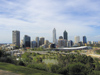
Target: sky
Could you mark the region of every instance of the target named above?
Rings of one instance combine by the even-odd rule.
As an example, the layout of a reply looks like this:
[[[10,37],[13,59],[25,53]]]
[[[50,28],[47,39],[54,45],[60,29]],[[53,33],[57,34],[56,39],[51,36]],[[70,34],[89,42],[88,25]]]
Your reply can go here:
[[[31,40],[35,40],[36,37],[45,37],[45,39],[50,41],[51,43],[53,40],[53,33],[52,33],[54,28],[56,28],[57,39],[60,37],[58,36],[63,36],[63,32],[66,30],[68,33],[68,40],[73,40],[74,42],[74,37],[79,35],[82,42],[82,36],[84,36],[84,34],[87,38],[87,41],[100,41],[100,0],[0,0],[0,43],[12,43],[12,31],[15,30],[19,30],[20,32],[20,36],[21,40],[23,39],[24,35],[27,35],[31,37]]]

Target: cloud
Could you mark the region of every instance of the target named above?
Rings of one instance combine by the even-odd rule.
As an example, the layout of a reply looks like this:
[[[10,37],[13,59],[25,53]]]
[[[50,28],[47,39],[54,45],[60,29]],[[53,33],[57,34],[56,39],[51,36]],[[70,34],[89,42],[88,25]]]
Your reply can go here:
[[[6,31],[9,31],[6,33],[11,33],[12,30],[20,30],[21,32],[21,39],[26,34],[32,37],[32,40],[35,39],[36,36],[42,37],[43,36],[47,39],[51,41],[52,41],[52,32],[53,28],[56,28],[57,32],[57,37],[60,37],[58,36],[63,35],[63,31],[66,29],[69,35],[69,40],[74,40],[74,36],[78,35],[82,37],[84,35],[86,35],[88,37],[95,36],[99,35],[100,30],[98,29],[100,26],[99,19],[100,21],[100,8],[99,10],[100,4],[99,6],[100,1],[98,0],[95,1],[95,2],[92,0],[41,0],[18,0],[0,0],[0,30],[0,34],[2,33],[2,37],[0,39],[3,40],[5,36]],[[9,39],[6,39],[5,42],[8,41],[6,42],[11,42],[11,41],[11,35],[6,35],[9,37],[10,37]],[[91,40],[97,41],[100,39],[95,39],[95,37],[92,39]],[[4,41],[2,41],[0,42],[4,42]],[[2,31],[3,29],[3,32],[1,32]]]

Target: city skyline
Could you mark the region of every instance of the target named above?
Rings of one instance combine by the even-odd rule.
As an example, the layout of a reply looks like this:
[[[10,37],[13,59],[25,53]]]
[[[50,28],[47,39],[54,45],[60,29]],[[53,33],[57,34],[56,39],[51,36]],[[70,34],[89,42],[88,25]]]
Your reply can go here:
[[[82,37],[78,36],[74,36],[73,39],[74,37],[73,41],[72,39],[68,40],[68,41],[72,40],[74,43],[76,41],[75,38],[77,37],[79,37],[79,41],[82,42],[84,41],[84,38],[83,37],[85,37],[87,39],[86,36],[83,36]],[[46,38],[42,36],[42,37],[37,36],[33,38],[30,36],[31,40],[29,41],[37,41],[36,37],[37,38],[40,38],[38,39],[43,38],[47,40],[49,39],[46,39]],[[60,38],[64,39],[64,32],[67,30],[65,30],[62,34],[63,36],[56,37],[57,39],[56,40],[57,42]],[[54,37],[55,37],[56,32],[56,27],[55,29],[54,27],[53,31],[52,35],[53,33],[52,37]],[[29,36],[27,35],[23,35],[23,38],[19,40],[21,41],[25,39],[22,39],[26,36]],[[12,44],[13,42],[13,32],[12,34]],[[52,41],[49,42],[54,43],[53,40],[55,39],[52,38]],[[14,30],[11,32],[16,31],[21,32],[18,30]],[[99,42],[97,41],[90,41],[93,42]],[[89,40],[85,40],[88,42]],[[68,34],[68,33],[67,32],[67,34]],[[68,38],[68,35],[67,36]],[[20,43],[21,43],[21,42],[20,41]],[[9,43],[8,42],[8,44],[9,44]]]
[[[52,41],[52,29],[55,28],[56,28],[56,32],[57,38],[58,39],[60,35],[62,35],[64,30],[66,30],[68,33],[68,40],[73,40],[74,42],[74,37],[76,36],[80,36],[81,40],[80,38],[81,41],[84,34],[88,39],[88,41],[100,41],[100,23],[99,25],[100,14],[99,16],[100,8],[99,10],[100,4],[99,6],[100,1],[82,0],[45,0],[24,0],[19,1],[17,0],[0,0],[0,32],[1,36],[0,39],[0,43],[11,43],[12,41],[12,30],[19,30],[21,33],[21,39],[23,39],[23,36],[26,35],[32,36],[30,37],[33,39],[35,39],[35,37],[44,37],[50,41],[51,43]]]
[[[58,41],[60,39],[66,40],[68,42],[68,41],[73,41],[75,43],[83,42],[84,44],[87,43],[87,39],[86,36],[82,36],[82,38],[80,38],[80,36],[74,36],[74,40],[68,40],[67,36],[68,37],[68,33],[66,32],[66,30],[63,32],[63,36],[59,36],[58,39],[56,39],[56,29],[55,28],[53,29],[53,33],[52,33],[53,35],[52,36],[53,38],[52,39],[53,41],[52,42],[50,41],[51,43],[58,44]],[[33,40],[33,41],[36,41],[37,44],[38,44],[37,47],[38,47],[39,44],[41,39],[41,38],[43,38],[42,43],[41,45],[44,44],[45,41],[48,40],[49,41],[48,39],[45,39],[45,37],[35,37],[35,39],[31,39],[31,36],[28,36],[28,35],[24,35],[24,38],[25,38],[25,36],[27,36],[30,37],[30,42]],[[16,31],[15,32],[21,32],[17,30],[13,30],[12,32]],[[91,41],[91,42],[99,42],[99,41]],[[12,40],[17,38],[12,37]],[[20,39],[20,41],[23,41],[24,39]],[[13,33],[12,33],[12,36],[14,36]],[[80,39],[82,39],[81,41]],[[89,43],[90,41],[88,41]],[[45,40],[43,41],[43,40]],[[66,37],[65,37],[66,36]],[[20,37],[19,37],[20,38]],[[65,37],[65,38],[64,38]],[[66,39],[67,39],[67,40]],[[13,41],[12,41],[13,42]],[[20,42],[21,43],[21,42]]]

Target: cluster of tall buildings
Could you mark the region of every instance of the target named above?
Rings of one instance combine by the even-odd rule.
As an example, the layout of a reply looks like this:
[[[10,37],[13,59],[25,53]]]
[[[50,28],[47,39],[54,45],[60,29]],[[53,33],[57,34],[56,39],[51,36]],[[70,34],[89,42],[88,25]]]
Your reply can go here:
[[[53,32],[53,43],[56,44],[57,47],[67,47],[78,46],[85,45],[87,43],[87,39],[86,36],[83,36],[83,42],[80,41],[80,36],[75,36],[75,41],[73,42],[72,40],[68,40],[68,34],[66,30],[63,32],[63,36],[59,36],[59,39],[57,41],[56,34],[56,29],[54,27]]]
[[[40,37],[36,37],[36,39],[32,41],[31,42],[31,37],[27,35],[25,35],[23,41],[22,39],[22,43],[21,43],[23,48],[30,47],[30,48],[41,47],[39,46],[43,47],[42,46],[45,48],[47,46],[49,42],[47,39],[46,41],[44,37],[42,37],[38,38]],[[44,46],[45,46],[45,47],[44,47]]]
[[[80,41],[80,36],[75,36],[75,43],[79,43]],[[86,36],[83,36],[83,44],[87,43],[87,39]]]
[[[36,38],[34,41],[31,41],[31,37],[27,35],[24,35],[23,41],[22,39],[20,44],[20,31],[14,30],[16,31],[12,31],[12,43],[16,45],[14,46],[20,47],[20,46],[24,48],[29,47],[33,48],[36,47],[41,47],[39,46],[46,47],[46,48],[50,45],[56,47],[65,47],[78,46],[80,43],[80,45],[83,44],[87,43],[87,39],[86,36],[83,36],[83,42],[80,41],[80,37],[79,36],[75,36],[75,42],[71,41],[73,40],[68,40],[68,34],[66,30],[64,31],[62,36],[59,36],[59,39],[57,40],[56,34],[56,30],[54,27],[53,32],[53,43],[49,43],[49,42],[47,39],[46,41],[44,37],[39,37],[41,38],[37,37]]]
[[[20,31],[15,30],[17,31],[12,31],[12,43],[16,45],[14,46],[20,47],[20,46],[24,48],[28,47],[32,47],[31,48],[43,46],[44,47],[45,46],[46,47],[49,43],[49,41],[47,39],[46,41],[44,37],[42,37],[38,38],[40,37],[36,37],[36,39],[32,41],[31,42],[31,37],[27,35],[24,35],[23,41],[22,39],[20,44]]]
[[[56,44],[57,47],[67,47],[68,35],[67,31],[66,30],[63,32],[63,36],[59,36],[59,39],[57,41],[56,34],[56,29],[54,27],[53,32],[53,43]]]
[[[64,35],[59,37],[59,42],[61,40],[68,41],[68,33],[66,31],[66,29],[63,34]],[[58,43],[56,36],[56,29],[54,27],[53,32],[53,43],[57,45],[57,41]]]

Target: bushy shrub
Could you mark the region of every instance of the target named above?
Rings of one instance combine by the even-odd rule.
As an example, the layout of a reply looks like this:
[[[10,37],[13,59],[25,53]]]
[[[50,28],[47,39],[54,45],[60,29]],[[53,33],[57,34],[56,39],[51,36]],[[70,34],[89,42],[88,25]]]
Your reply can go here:
[[[42,58],[40,57],[38,57],[37,60],[38,63],[41,63],[42,62]]]
[[[32,55],[35,56],[38,54],[33,52]]]
[[[88,75],[100,75],[100,71],[94,71],[87,74]]]
[[[25,66],[25,63],[22,61],[18,61],[18,65]]]
[[[6,53],[2,50],[0,50],[0,57],[3,57],[5,54]]]
[[[68,69],[69,75],[87,75],[89,72],[89,68],[87,68],[84,64],[80,63],[74,63],[76,64],[72,64],[68,65]]]
[[[33,64],[30,64],[26,67],[37,69],[41,70],[45,70],[46,72],[46,65],[44,64],[40,64],[42,63],[36,64],[37,63]]]
[[[15,64],[15,61],[10,57],[1,57],[0,60],[0,62],[3,62]]]
[[[67,67],[62,67],[64,68],[59,68],[57,71],[57,73],[65,75],[68,75],[68,71]]]
[[[56,73],[60,67],[57,65],[52,65],[51,68],[51,72]]]

